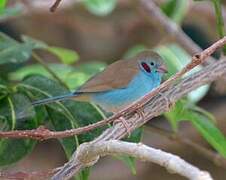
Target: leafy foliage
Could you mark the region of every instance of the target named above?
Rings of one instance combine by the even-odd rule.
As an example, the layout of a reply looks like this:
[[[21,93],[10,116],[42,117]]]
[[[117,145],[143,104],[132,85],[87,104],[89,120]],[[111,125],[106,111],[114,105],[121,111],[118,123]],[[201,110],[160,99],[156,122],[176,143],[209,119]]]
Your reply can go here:
[[[23,42],[20,43],[4,34],[1,33],[0,45],[1,69],[8,67],[3,80],[0,88],[1,92],[0,105],[0,117],[1,129],[5,131],[17,129],[33,129],[46,122],[55,130],[62,130],[75,128],[90,124],[102,119],[102,117],[98,110],[89,103],[82,103],[70,101],[64,103],[54,104],[44,107],[38,107],[34,109],[30,102],[36,99],[57,95],[69,92],[63,86],[47,77],[34,75],[35,69],[41,74],[48,76],[48,71],[40,65],[24,66],[24,63],[28,61],[32,55],[34,49],[49,49],[48,45],[42,42],[26,36],[22,37]],[[31,152],[37,141],[31,140],[2,139],[0,151],[1,155],[0,161],[0,165],[5,165],[13,163],[19,160]],[[101,128],[86,134],[76,137],[65,138],[60,140],[68,159],[79,144],[86,141],[90,141],[102,132],[104,128]],[[83,76],[78,76],[80,79],[75,86],[78,86],[96,72],[98,72],[103,65],[99,63],[93,63],[90,68],[84,65],[79,68],[75,68],[71,67],[68,72],[65,72],[65,78],[71,73],[71,77],[77,77],[78,74],[83,74]],[[54,53],[58,55],[63,60],[72,64],[72,58],[78,58],[77,54],[72,51],[60,48],[55,48]],[[20,83],[13,87],[8,84],[7,79],[21,81]],[[12,157],[12,146],[18,149]],[[81,173],[80,178],[87,176],[88,170],[87,168],[86,173]],[[65,65],[60,65],[52,68],[58,68],[65,69]],[[73,79],[67,78],[69,85]],[[11,66],[15,64],[17,66]]]
[[[1,74],[8,71],[13,70],[17,68],[23,63],[24,63],[30,58],[32,51],[32,50],[34,47],[29,42],[19,43],[13,39],[2,33],[0,33],[0,57],[1,61],[0,62]]]
[[[64,80],[71,89],[77,88],[89,78],[103,69],[106,66],[102,63],[95,62],[81,65],[78,67],[73,67],[69,65],[78,60],[78,55],[73,51],[55,47],[50,47],[45,43],[27,36],[22,37],[23,42],[20,43],[4,34],[1,32],[1,39],[0,43],[1,53],[3,59],[0,64],[10,64],[9,68],[6,74],[6,80],[20,81],[17,85],[13,87],[3,84],[0,86],[1,94],[0,102],[2,106],[0,106],[0,119],[2,130],[27,129],[37,128],[38,126],[47,122],[56,131],[81,127],[98,121],[103,118],[99,111],[91,104],[82,102],[68,101],[51,104],[41,107],[32,108],[31,101],[44,98],[68,93],[70,91],[59,83],[51,79],[51,75],[46,68],[40,64],[24,65],[32,56],[34,49],[38,49],[50,51],[58,56],[63,64],[49,64],[48,66],[60,77]],[[24,157],[34,148],[36,141],[30,140],[15,140],[1,139],[1,149],[2,155],[8,152],[0,161],[0,165],[5,165],[13,163]],[[66,156],[69,158],[80,143],[90,141],[99,135],[106,128],[101,128],[82,135],[60,139],[59,141],[64,148]],[[141,136],[141,130],[136,130],[128,140],[133,141],[137,141]],[[8,158],[12,144],[21,149],[16,155]],[[131,166],[134,173],[135,169],[133,165],[136,161],[132,158],[128,157],[123,157],[123,161]],[[85,179],[89,173],[89,169],[86,169],[76,178]],[[21,65],[13,68],[11,64]],[[24,123],[29,121],[31,124]],[[14,61],[10,60],[14,57]],[[21,105],[17,105],[17,103],[21,103]],[[15,96],[18,98],[11,98]]]
[[[134,157],[123,155],[125,156],[117,156],[116,158],[120,160],[126,164],[124,165],[127,165],[130,169],[133,175],[134,174],[135,176],[136,172],[136,159]],[[138,143],[142,140],[143,131],[143,128],[139,128],[135,130],[134,130],[129,137],[124,140],[131,142]]]
[[[215,125],[213,119],[213,118],[209,113],[204,111],[199,109],[201,108],[197,108],[196,105],[192,104],[185,100],[179,100],[170,112],[164,114],[168,118],[176,131],[176,129],[179,121],[188,121],[192,123],[193,125],[200,133],[222,156],[226,157],[226,139],[225,137]]]
[[[74,51],[63,48],[55,47],[48,47],[48,51],[53,53],[54,54],[59,57],[59,59],[63,62],[61,63],[68,64],[72,64],[76,62],[77,60],[78,62],[79,57],[77,53]]]
[[[113,11],[116,5],[117,1],[115,0],[85,0],[84,3],[85,7],[92,13],[99,16],[103,16],[107,15]]]
[[[188,5],[189,2],[186,0],[169,0],[161,6],[162,11],[169,17],[174,21],[177,23],[181,23],[186,14]]]
[[[71,100],[49,104],[44,106],[34,107],[30,104],[35,100],[65,94],[77,88],[95,74],[101,71],[105,68],[106,64],[100,62],[84,63],[75,66],[75,63],[79,61],[79,56],[76,51],[62,47],[50,46],[44,42],[24,35],[20,41],[13,39],[5,34],[0,32],[0,125],[1,131],[32,129],[42,125],[48,124],[51,129],[58,131],[85,126],[98,121],[102,119],[104,114],[95,106],[89,103],[83,102],[77,102]],[[208,112],[195,104],[204,97],[209,89],[209,84],[192,92],[186,97],[177,102],[170,112],[163,114],[171,124],[172,128],[176,132],[181,121],[189,121],[197,130],[216,151],[226,158],[226,142],[225,137],[222,132],[218,129],[213,116]],[[0,139],[0,166],[5,166],[14,163],[23,158],[32,151],[37,141],[25,139],[21,140],[15,139]],[[191,58],[181,47],[176,44],[169,44],[155,48],[164,59],[169,71],[167,78],[174,74],[187,64]],[[102,127],[82,135],[59,139],[59,142],[62,146],[67,157],[70,157],[79,144],[92,140],[102,133],[106,127]],[[189,2],[185,0],[169,0],[161,6],[163,12],[176,23],[181,24],[185,16]],[[116,6],[117,0],[86,0],[82,2],[89,12],[99,16],[105,16],[111,13]],[[34,50],[46,51],[56,56],[60,60],[56,63],[40,63],[40,61],[30,63],[29,60],[34,59]],[[7,0],[0,0],[0,20],[13,16],[21,13],[21,6],[6,8]],[[212,0],[214,5],[218,22],[217,26],[220,37],[225,35],[224,25],[222,21],[221,4],[221,0]],[[126,164],[131,170],[133,174],[136,174],[135,158],[127,156],[118,156],[117,158]],[[145,45],[139,44],[127,50],[123,57],[128,58],[133,56],[147,48]],[[134,142],[140,142],[143,134],[143,129],[139,128],[132,133],[129,137],[123,140]],[[88,168],[81,172],[76,178],[83,180],[88,179],[90,169]],[[64,87],[59,82],[55,80],[50,71],[51,71],[64,82],[68,88]],[[198,67],[191,72],[200,70],[203,67]]]
[[[62,102],[51,104],[46,106],[46,110],[51,123],[54,129],[58,131],[60,130],[71,129],[81,127],[98,121],[102,118],[98,111],[91,104],[87,103],[83,103],[72,101],[65,101],[67,102]],[[50,96],[54,96],[68,93],[69,91],[56,82],[45,77],[41,76],[34,75],[27,78],[20,84],[20,88],[26,89],[31,93],[30,98],[36,99],[45,98]],[[96,137],[104,130],[100,128],[84,135],[77,137],[63,138],[65,139],[60,140],[63,146],[68,157],[70,157],[72,153],[79,144],[90,140]]]
[[[23,109],[23,114],[21,114],[21,109],[27,107],[31,107],[31,105],[30,101],[27,97],[20,93],[16,93],[9,96],[3,98],[0,102],[0,114],[1,114],[0,118],[1,130],[26,129],[30,129],[37,128],[39,124],[38,120],[35,116],[35,114],[33,108]],[[32,151],[36,142],[37,141],[25,139],[24,140],[10,139],[1,139],[0,142],[0,166],[4,166],[15,162],[19,160]]]
[[[22,12],[22,6],[20,5],[19,4],[14,6],[15,7],[5,8],[6,4],[7,1],[5,0],[1,0],[0,3],[0,20],[4,20],[10,17],[17,16],[21,14]]]
[[[97,73],[104,69],[106,65],[103,63],[98,62],[94,62],[94,63],[83,64],[77,68],[70,66],[62,64],[53,64],[55,63],[48,64],[49,68],[54,72],[56,72],[55,74],[63,80],[71,90],[75,90],[77,88],[81,85],[92,76]],[[16,81],[21,80],[26,77],[30,75],[36,74],[45,76],[49,78],[53,77],[51,75],[42,65],[38,64],[34,64],[32,65],[25,66],[11,73],[9,73],[9,79],[12,80]]]
[[[5,8],[7,1],[8,0],[2,0],[0,3],[0,9],[3,10]]]

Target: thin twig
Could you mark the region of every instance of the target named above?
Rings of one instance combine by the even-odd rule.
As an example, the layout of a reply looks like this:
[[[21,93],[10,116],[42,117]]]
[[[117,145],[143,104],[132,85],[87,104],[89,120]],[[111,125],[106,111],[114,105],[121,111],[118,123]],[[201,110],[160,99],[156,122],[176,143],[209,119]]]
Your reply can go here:
[[[51,70],[47,64],[42,60],[42,58],[35,53],[32,53],[32,56],[34,59],[35,60],[39,63],[51,74],[54,79],[55,77],[55,81],[56,80],[64,87],[68,89],[68,87],[58,76],[55,72]]]
[[[160,85],[159,87],[149,93],[133,103],[113,116],[112,118],[118,118],[129,113],[135,112],[136,111],[149,101],[152,97],[156,96],[160,92],[165,90],[171,86],[174,82],[192,69],[198,65],[203,63],[207,58],[208,57],[212,54],[219,48],[225,45],[226,43],[226,37],[224,37],[216,42],[212,45],[200,53],[193,56],[191,62],[192,63],[187,64],[182,70],[178,72]]]
[[[54,168],[56,169],[51,170],[36,172],[28,172],[30,173],[24,172],[8,173],[0,172],[0,179],[5,180],[44,180],[48,179],[48,178],[59,170],[59,168]]]
[[[115,140],[111,140],[103,142],[93,144],[91,143],[85,143],[80,146],[79,147],[75,156],[83,165],[88,166],[92,166],[101,156],[112,155],[118,155],[125,154],[136,158],[142,161],[146,161],[155,163],[166,168],[170,173],[176,173],[193,180],[210,180],[212,179],[209,173],[201,170],[185,161],[179,157],[175,155],[165,152],[161,150],[152,148],[140,143],[134,143],[126,142]],[[54,180],[68,180],[71,176],[67,174],[63,174],[51,179]],[[72,167],[67,167],[70,168]]]
[[[100,156],[113,155],[118,155],[125,154],[136,158],[142,161],[152,162],[164,167],[171,173],[176,173],[189,179],[196,179],[210,180],[212,179],[209,173],[201,170],[185,161],[179,157],[170,153],[168,153],[158,149],[152,148],[140,143],[139,144],[120,141],[115,140],[111,140],[103,143],[99,143],[93,144],[89,143],[85,143],[78,148],[76,156],[81,162],[87,166],[91,166],[98,160]],[[59,167],[50,171],[46,171],[27,173],[23,172],[11,173],[0,173],[0,179],[4,179],[29,180],[36,179],[42,180],[47,179],[53,174],[59,172]],[[57,180],[64,180],[69,178],[65,176],[57,177]]]
[[[158,27],[162,29],[165,33],[165,34],[170,36],[190,54],[195,54],[202,51],[202,47],[201,49],[188,35],[187,36],[184,32],[176,23],[172,21],[161,11],[159,7],[155,5],[155,3],[151,0],[140,0],[141,5],[142,7],[141,12],[147,12],[145,13],[149,16],[144,16],[147,17],[153,24],[153,21],[156,25],[156,27]],[[209,57],[207,61],[203,64],[205,65],[214,62],[214,59],[211,57]]]
[[[55,0],[55,2],[50,8],[50,12],[55,12],[58,7],[60,4],[62,0]]]
[[[44,140],[56,138],[63,138],[72,136],[85,133],[90,131],[96,128],[104,126],[108,124],[108,121],[104,120],[98,122],[97,123],[91,124],[87,126],[74,129],[67,130],[61,131],[52,131],[48,129],[43,126],[38,127],[37,129],[27,130],[22,130],[4,131],[0,131],[0,138],[14,138],[18,139],[25,138],[33,139],[42,141]]]
[[[216,165],[225,169],[226,169],[226,159],[217,153],[210,150],[200,145],[185,137],[183,137],[178,134],[176,134],[167,130],[156,127],[150,126],[144,126],[152,132],[156,133],[169,139],[190,147],[197,151],[198,152],[203,156],[205,156],[205,157]]]
[[[144,113],[143,117],[137,117],[136,115],[130,116],[125,117],[127,122],[130,129],[133,130],[141,126],[145,123],[150,120],[154,117],[158,116],[164,112],[169,110],[168,107],[168,103],[166,100],[166,98],[170,99],[172,103],[176,102],[177,100],[181,98],[188,93],[197,88],[207,83],[209,83],[226,74],[226,61],[219,61],[207,66],[200,71],[193,74],[187,77],[180,82],[176,86],[171,86],[165,91],[150,99],[150,102],[144,105],[143,109]],[[126,136],[127,132],[124,126],[120,123],[113,125],[113,127],[106,130],[96,139],[92,143],[104,142],[108,140],[115,139],[120,139]],[[71,160],[62,167],[56,175],[57,176],[63,174],[68,174],[73,175],[81,169],[85,167],[74,155]],[[204,57],[206,56],[201,56]],[[76,154],[77,150],[75,153]]]
[[[226,61],[219,61],[207,66],[198,72],[194,73],[191,75],[185,78],[175,86],[172,86],[160,94],[156,95],[157,96],[151,98],[143,107],[143,116],[138,116],[136,114],[129,116],[125,116],[125,120],[127,121],[128,127],[132,131],[137,128],[141,126],[155,117],[160,115],[164,112],[169,111],[168,102],[174,103],[181,98],[186,95],[193,90],[207,83],[209,83],[221,77],[226,75]],[[92,143],[96,143],[103,142],[114,139],[120,139],[126,136],[127,132],[124,126],[120,123],[119,123],[104,131],[99,137],[95,139]],[[76,173],[84,167],[85,167],[75,155],[73,155],[69,162],[65,164],[58,173],[53,176],[56,177],[61,176],[62,174],[66,175],[70,174],[70,176]]]

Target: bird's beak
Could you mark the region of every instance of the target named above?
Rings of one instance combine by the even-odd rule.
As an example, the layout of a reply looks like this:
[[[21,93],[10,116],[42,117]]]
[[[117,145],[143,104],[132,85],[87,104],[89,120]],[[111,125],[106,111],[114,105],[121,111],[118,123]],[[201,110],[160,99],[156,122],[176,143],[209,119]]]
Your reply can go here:
[[[167,68],[164,64],[162,64],[157,68],[157,72],[164,73],[168,73]]]

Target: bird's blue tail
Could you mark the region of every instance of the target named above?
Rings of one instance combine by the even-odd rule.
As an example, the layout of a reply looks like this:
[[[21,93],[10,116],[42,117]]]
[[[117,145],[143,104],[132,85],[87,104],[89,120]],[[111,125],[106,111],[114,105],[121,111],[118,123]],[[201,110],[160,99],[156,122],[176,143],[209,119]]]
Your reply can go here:
[[[77,93],[70,93],[68,94],[67,94],[59,96],[52,97],[44,99],[39,100],[32,102],[32,105],[35,106],[46,104],[51,103],[56,101],[60,101],[68,99],[72,97],[77,96]]]

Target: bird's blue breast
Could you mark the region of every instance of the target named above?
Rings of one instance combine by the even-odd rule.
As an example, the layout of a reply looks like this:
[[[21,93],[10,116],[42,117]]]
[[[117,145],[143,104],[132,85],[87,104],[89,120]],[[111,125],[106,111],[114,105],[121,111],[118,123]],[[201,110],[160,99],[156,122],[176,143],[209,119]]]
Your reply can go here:
[[[143,96],[152,90],[156,87],[161,83],[161,78],[159,74],[155,73],[148,75],[141,71],[134,77],[128,85],[129,86],[125,87],[108,91],[96,93],[91,95],[91,100],[95,103],[99,105],[104,109],[108,111],[116,111],[136,100]]]

